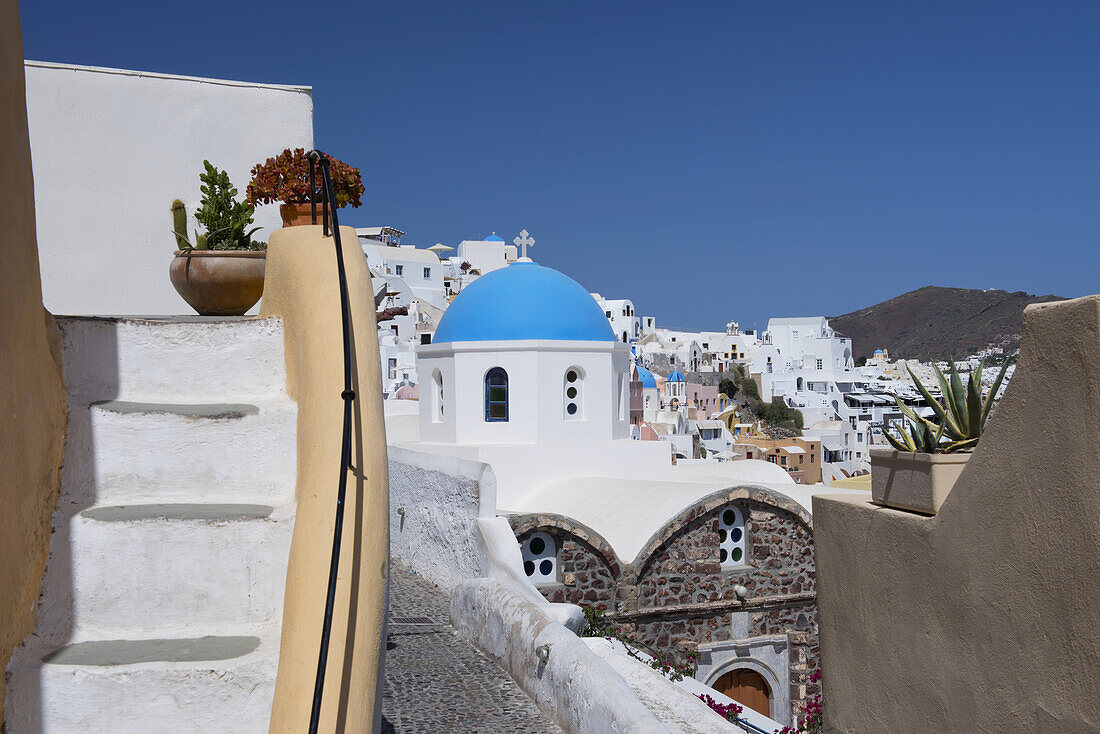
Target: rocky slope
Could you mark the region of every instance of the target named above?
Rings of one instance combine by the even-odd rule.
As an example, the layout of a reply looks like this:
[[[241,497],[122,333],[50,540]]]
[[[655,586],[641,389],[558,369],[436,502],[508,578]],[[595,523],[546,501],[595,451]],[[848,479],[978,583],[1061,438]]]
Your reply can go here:
[[[1014,349],[1019,346],[1023,309],[1030,304],[1064,299],[1054,295],[1036,296],[1029,293],[927,286],[863,309],[828,320],[834,329],[852,338],[855,357],[869,357],[876,348],[886,348],[892,358],[944,359],[950,357],[962,357],[989,346],[1001,346]]]

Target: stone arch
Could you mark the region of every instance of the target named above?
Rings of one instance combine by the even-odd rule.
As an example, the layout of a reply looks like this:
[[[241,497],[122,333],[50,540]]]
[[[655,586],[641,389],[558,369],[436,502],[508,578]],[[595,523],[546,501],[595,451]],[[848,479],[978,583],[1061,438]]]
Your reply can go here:
[[[624,566],[608,541],[601,535],[586,525],[561,515],[546,513],[530,513],[532,514],[510,515],[507,518],[517,538],[529,532],[544,529],[555,529],[571,536],[593,551],[603,562],[614,579],[621,578]]]
[[[735,654],[717,664],[707,672],[704,682],[711,687],[726,673],[746,669],[762,675],[770,690],[770,710],[769,717],[780,722],[789,721],[790,715],[789,671],[785,675],[772,669],[767,663],[755,657],[744,657]]]
[[[702,498],[669,520],[644,543],[632,564],[632,571],[635,579],[640,579],[646,571],[653,556],[664,546],[688,530],[692,522],[724,505],[737,500],[747,500],[770,506],[788,512],[796,518],[812,533],[812,517],[808,511],[792,499],[766,487],[751,485],[742,485],[719,490]]]

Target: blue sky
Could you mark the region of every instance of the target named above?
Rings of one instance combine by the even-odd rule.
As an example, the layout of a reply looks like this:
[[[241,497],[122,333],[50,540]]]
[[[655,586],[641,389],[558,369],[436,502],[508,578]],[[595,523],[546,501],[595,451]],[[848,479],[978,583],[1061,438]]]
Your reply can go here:
[[[729,319],[763,327],[768,317],[844,313],[928,284],[1077,296],[1100,291],[1100,3],[868,2],[397,2],[193,2],[183,6],[146,2],[23,2],[21,9],[27,58],[314,87],[316,145],[362,169],[367,189],[363,208],[342,212],[350,225],[396,225],[420,246],[529,229],[538,242],[531,255],[609,297],[626,297],[665,326],[718,329]],[[304,21],[328,26],[327,40],[305,40]]]

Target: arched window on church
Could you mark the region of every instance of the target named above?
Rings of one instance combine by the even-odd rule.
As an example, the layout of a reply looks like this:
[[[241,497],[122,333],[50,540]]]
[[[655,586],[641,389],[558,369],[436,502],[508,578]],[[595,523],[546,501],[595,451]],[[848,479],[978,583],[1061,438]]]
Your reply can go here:
[[[432,384],[431,407],[432,422],[438,423],[443,421],[444,415],[444,391],[442,374],[439,369],[434,369],[432,376]]]
[[[525,573],[535,584],[553,582],[557,579],[556,556],[556,542],[552,536],[544,532],[535,532],[522,543],[523,568]]]
[[[499,367],[494,367],[487,372],[485,378],[485,422],[508,422],[508,376],[506,371]]]
[[[565,420],[581,420],[584,416],[584,372],[580,367],[570,366],[564,374],[563,393]]]
[[[746,565],[746,555],[746,543],[744,521],[742,510],[734,505],[729,505],[719,513],[719,558],[721,565],[726,567]]]

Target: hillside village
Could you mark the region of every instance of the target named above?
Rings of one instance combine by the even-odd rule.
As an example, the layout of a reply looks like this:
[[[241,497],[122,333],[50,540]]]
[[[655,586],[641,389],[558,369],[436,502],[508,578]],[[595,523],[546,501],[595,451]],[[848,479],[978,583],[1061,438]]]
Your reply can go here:
[[[10,478],[0,490],[0,730],[7,734],[274,732],[537,732],[661,734],[794,734],[1100,732],[1097,572],[1100,500],[1095,427],[1100,420],[1100,296],[1027,304],[1019,344],[992,344],[949,362],[923,362],[876,345],[856,345],[825,316],[772,317],[764,330],[743,330],[732,312],[723,331],[671,329],[636,311],[632,293],[595,294],[574,275],[538,264],[544,242],[536,229],[417,246],[396,226],[348,226],[369,190],[359,167],[315,146],[312,88],[24,60],[15,0],[0,0],[0,91],[12,108],[0,120],[0,183],[12,212],[0,235],[2,457]],[[88,242],[111,245],[109,258],[89,255]]]
[[[616,339],[629,346],[630,380],[627,389],[632,439],[669,442],[675,460],[719,462],[763,457],[785,469],[798,483],[825,484],[870,474],[870,447],[887,445],[883,432],[904,421],[895,397],[927,417],[934,414],[913,384],[910,370],[938,396],[932,364],[875,349],[870,359],[856,359],[853,342],[833,329],[825,317],[771,318],[763,332],[742,331],[737,321],[730,321],[724,332],[674,330],[659,326],[655,317],[638,314],[631,299],[610,299],[592,292]],[[406,233],[391,226],[356,229],[370,267],[375,297],[379,304],[379,335],[384,397],[388,400],[418,399],[420,393],[417,348],[431,343],[449,304],[478,278],[518,262],[532,261],[520,249],[526,239],[533,247],[535,239],[525,231],[508,243],[494,232],[484,240],[463,240],[452,247],[438,243],[427,249],[403,243]],[[962,373],[1013,357],[994,346],[972,355],[959,355],[955,364]],[[771,444],[780,437],[799,452],[813,452],[797,456]],[[1014,369],[1011,365],[998,393],[1002,395]],[[996,371],[984,375],[983,387],[989,389]],[[524,308],[521,301],[500,304],[500,308]],[[937,366],[946,373],[950,364],[940,361]]]

